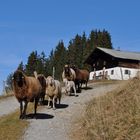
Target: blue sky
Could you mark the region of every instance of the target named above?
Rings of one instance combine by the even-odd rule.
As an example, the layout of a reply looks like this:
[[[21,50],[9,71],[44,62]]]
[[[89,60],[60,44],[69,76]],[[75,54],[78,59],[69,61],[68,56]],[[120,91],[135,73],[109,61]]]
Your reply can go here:
[[[116,48],[120,47],[121,50],[134,51],[140,52],[140,7],[140,0],[0,0],[0,59],[0,92],[2,89],[2,81],[6,80],[7,76],[17,68],[18,64],[22,61],[25,63],[27,62],[27,58],[33,50],[37,50],[40,54],[43,50],[48,57],[51,50],[56,47],[59,40],[64,40],[66,47],[68,43],[77,33],[81,34],[85,31],[86,35],[88,36],[91,30],[98,29],[106,29],[111,35],[112,39],[113,47]]]

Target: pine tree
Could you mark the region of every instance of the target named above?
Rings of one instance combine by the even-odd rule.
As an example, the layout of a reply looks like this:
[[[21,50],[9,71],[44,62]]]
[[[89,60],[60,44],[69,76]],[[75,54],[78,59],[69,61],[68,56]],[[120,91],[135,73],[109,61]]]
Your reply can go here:
[[[33,76],[34,71],[36,71],[36,67],[38,62],[37,55],[37,51],[34,51],[29,55],[28,60],[26,67],[26,74],[32,76]]]
[[[74,42],[76,48],[76,52],[77,52],[75,56],[76,63],[75,64],[77,67],[82,68],[83,54],[83,50],[82,37],[80,35],[76,35]]]
[[[17,69],[19,69],[26,72],[27,75],[33,75],[33,72],[36,71],[39,73],[43,74],[47,77],[48,75],[52,75],[52,71],[54,66],[55,68],[55,76],[57,79],[61,79],[61,73],[65,64],[68,63],[74,65],[75,65],[79,68],[89,68],[88,66],[84,64],[84,62],[86,59],[96,47],[101,47],[108,48],[112,49],[111,36],[105,29],[103,31],[99,30],[92,30],[88,38],[86,36],[85,32],[83,32],[82,36],[77,34],[74,38],[69,41],[69,44],[67,48],[65,48],[63,41],[60,41],[54,50],[51,51],[49,57],[46,58],[45,53],[43,52],[39,55],[38,56],[37,51],[34,51],[29,55],[27,63],[24,67],[23,62],[20,63]]]
[[[46,72],[45,73],[46,70],[45,69],[46,57],[44,52],[41,53],[41,54],[37,56],[36,68],[35,68],[37,72],[37,73],[41,74],[45,74]]]
[[[49,57],[47,58],[49,59],[46,59],[45,67],[46,69],[45,74],[46,76],[51,75],[52,77],[52,70],[54,66],[54,52],[53,49],[50,53]]]
[[[13,89],[12,88],[12,81],[13,73],[12,73],[8,75],[6,80],[5,91]]]
[[[90,47],[90,48],[92,51],[94,47],[95,48],[97,45],[97,30],[94,31],[92,30],[89,37]]]
[[[18,67],[17,69],[23,71],[25,71],[25,67],[22,61],[21,62]]]
[[[90,44],[90,49],[92,50],[97,47],[109,48],[112,49],[111,37],[109,33],[104,29],[103,31],[97,30],[99,31],[95,30],[92,30],[90,34],[89,40]]]
[[[83,57],[84,49],[84,45],[85,45],[83,41],[81,36],[77,34],[74,39],[69,42],[68,51],[68,60],[70,64],[78,66],[80,69],[82,66]]]
[[[110,34],[104,29],[103,32],[103,36],[102,40],[104,44],[105,49],[106,48],[113,49],[112,45],[111,38]]]
[[[54,63],[53,67],[55,67],[55,78],[57,79],[61,79],[61,75],[63,70],[63,68],[67,61],[67,51],[64,45],[63,41],[60,41],[56,47],[55,51],[54,52]]]
[[[68,49],[68,63],[71,64],[75,64],[76,62],[75,61],[75,57],[77,52],[75,47],[74,44],[74,40],[70,40],[69,42]]]

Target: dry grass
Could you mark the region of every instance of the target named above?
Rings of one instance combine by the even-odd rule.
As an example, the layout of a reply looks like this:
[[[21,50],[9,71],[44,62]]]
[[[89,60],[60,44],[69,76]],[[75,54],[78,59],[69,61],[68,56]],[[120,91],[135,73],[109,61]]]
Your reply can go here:
[[[75,135],[78,135],[78,139],[83,140],[138,140],[140,137],[140,79],[132,79],[134,80],[129,81],[119,88],[110,93],[109,93],[104,96],[99,97],[93,100],[87,105],[87,109],[84,116],[80,121],[81,121],[80,126]],[[77,132],[79,133],[81,134],[77,134]]]
[[[10,97],[14,95],[13,91],[11,91],[7,93],[2,93],[4,94],[0,95],[0,99],[4,99],[8,97]]]
[[[23,134],[25,129],[28,125],[28,122],[25,120],[19,120],[18,115],[19,117],[19,113],[17,110],[16,112],[9,115],[7,115],[3,117],[0,118],[0,140],[17,140],[21,139],[21,137]]]
[[[9,115],[6,115],[0,118],[0,140],[17,140],[22,139],[22,137],[24,134],[25,130],[28,126],[29,125],[29,121],[25,120],[23,120],[19,119],[19,108],[17,111]],[[27,114],[29,113],[33,113],[33,105],[32,103],[30,104],[29,105],[27,109]],[[38,110],[40,107],[39,105]]]

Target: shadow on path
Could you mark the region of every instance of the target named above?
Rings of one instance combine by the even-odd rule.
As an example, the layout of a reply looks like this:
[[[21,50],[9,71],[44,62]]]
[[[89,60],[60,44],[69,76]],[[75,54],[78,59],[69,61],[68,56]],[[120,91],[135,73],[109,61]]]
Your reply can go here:
[[[94,89],[91,87],[83,87],[80,89],[89,90]]]
[[[52,115],[47,114],[43,113],[37,113],[36,115],[32,114],[30,114],[26,115],[26,119],[51,119],[55,117]]]
[[[56,108],[59,109],[67,108],[69,105],[65,104],[56,104]]]

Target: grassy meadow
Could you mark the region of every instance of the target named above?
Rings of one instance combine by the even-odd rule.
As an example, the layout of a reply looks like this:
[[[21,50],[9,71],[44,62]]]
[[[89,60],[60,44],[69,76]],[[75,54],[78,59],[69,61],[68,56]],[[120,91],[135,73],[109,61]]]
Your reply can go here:
[[[22,139],[22,135],[23,136],[25,131],[29,124],[28,118],[27,120],[25,119],[23,120],[19,119],[19,109],[16,110],[16,111],[8,115],[7,115],[0,117],[0,140],[17,140]],[[35,106],[31,103],[30,102],[27,108],[27,114],[32,113],[33,113],[34,107]],[[39,105],[38,109],[38,111],[40,107],[41,108]]]
[[[132,80],[124,82],[123,84],[113,91],[103,96],[97,97],[87,104],[87,107],[84,116],[79,120],[78,121],[79,125],[78,129],[74,132],[74,136],[78,137],[75,139],[86,140],[139,140],[140,136],[140,79],[136,78],[132,79]]]

